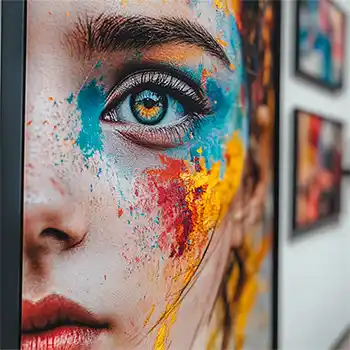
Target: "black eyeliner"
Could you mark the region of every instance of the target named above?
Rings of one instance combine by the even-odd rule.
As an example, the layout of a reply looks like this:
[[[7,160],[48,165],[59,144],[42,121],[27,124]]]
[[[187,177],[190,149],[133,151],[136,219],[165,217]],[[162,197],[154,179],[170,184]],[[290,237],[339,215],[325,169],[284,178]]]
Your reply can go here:
[[[102,114],[102,117],[118,107],[125,99],[130,94],[134,94],[147,89],[154,91],[160,94],[167,94],[178,100],[183,106],[186,113],[211,114],[212,110],[209,99],[201,87],[184,73],[170,66],[157,64],[149,65],[137,64],[124,69],[122,74],[119,74],[118,81],[108,93],[105,108]],[[125,83],[130,83],[130,86],[119,94],[115,94]],[[180,88],[181,84],[183,89],[187,85],[195,94],[190,94]]]
[[[140,61],[130,61],[124,65],[122,69],[116,73],[115,78],[116,82],[120,82],[119,83],[127,77],[135,72],[148,71],[159,71],[171,74],[171,75],[184,81],[188,85],[195,90],[200,91],[204,92],[200,87],[201,83],[200,79],[199,79],[186,73],[181,70],[170,64],[162,63],[155,61],[150,61],[146,62]]]

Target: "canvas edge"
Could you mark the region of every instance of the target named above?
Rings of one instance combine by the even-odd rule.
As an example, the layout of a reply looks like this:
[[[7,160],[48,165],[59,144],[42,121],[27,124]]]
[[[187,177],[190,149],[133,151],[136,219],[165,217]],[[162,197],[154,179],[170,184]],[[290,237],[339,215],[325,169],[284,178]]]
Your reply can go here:
[[[1,5],[1,110],[0,140],[1,192],[0,210],[1,214],[0,231],[0,269],[1,281],[0,296],[1,300],[0,337],[0,349],[20,349],[21,319],[22,250],[22,212],[23,202],[22,198],[23,184],[23,129],[25,85],[25,59],[26,37],[26,0],[2,0]]]
[[[273,228],[274,232],[273,239],[272,266],[272,349],[279,349],[279,320],[280,316],[279,293],[279,262],[280,258],[279,253],[279,221],[280,171],[280,120],[281,106],[280,95],[281,73],[280,75],[281,61],[281,44],[282,36],[281,32],[282,28],[282,12],[283,0],[275,1],[272,0],[274,8],[274,13],[276,22],[273,47],[274,55],[273,57],[274,61],[275,105],[274,134],[273,152],[274,156],[274,176],[273,180],[274,192],[274,207]]]

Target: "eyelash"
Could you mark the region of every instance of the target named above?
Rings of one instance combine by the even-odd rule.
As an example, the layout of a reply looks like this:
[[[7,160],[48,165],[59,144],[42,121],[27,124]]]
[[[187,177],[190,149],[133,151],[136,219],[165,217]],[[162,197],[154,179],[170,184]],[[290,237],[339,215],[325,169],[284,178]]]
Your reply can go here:
[[[129,75],[113,88],[106,99],[105,108],[100,118],[106,122],[117,124],[115,131],[136,143],[146,146],[156,148],[169,148],[178,146],[183,143],[183,136],[191,134],[206,115],[213,113],[208,99],[198,85],[178,72],[166,72],[158,70],[140,70]],[[160,89],[162,93],[169,95],[179,101],[184,109],[184,117],[172,124],[157,126],[149,126],[141,124],[136,124],[124,122],[118,118],[118,107],[131,93],[144,90],[149,88],[153,88]]]

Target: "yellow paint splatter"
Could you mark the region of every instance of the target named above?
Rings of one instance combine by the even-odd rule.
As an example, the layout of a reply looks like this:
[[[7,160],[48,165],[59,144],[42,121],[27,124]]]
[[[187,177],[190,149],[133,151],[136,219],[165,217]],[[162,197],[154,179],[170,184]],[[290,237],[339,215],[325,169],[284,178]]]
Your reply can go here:
[[[228,15],[230,14],[236,17],[239,13],[240,9],[240,1],[242,0],[215,0],[214,3],[215,7],[220,10],[221,10],[226,14],[224,15]]]
[[[226,5],[230,13],[236,17],[239,13],[240,9],[240,4],[241,0],[226,0]]]
[[[200,157],[200,163],[202,170],[198,172],[194,171],[180,174],[185,183],[187,196],[186,201],[192,213],[197,214],[193,221],[194,225],[199,225],[192,230],[192,234],[197,235],[205,236],[205,232],[209,232],[225,215],[230,204],[239,186],[243,169],[244,157],[244,144],[236,131],[226,146],[226,168],[223,178],[220,177],[221,171],[221,166],[220,161],[213,164],[210,170],[206,169],[204,157]],[[205,188],[202,195],[199,199],[195,196],[198,188]]]
[[[165,324],[163,324],[159,330],[158,332],[154,346],[154,350],[164,350],[165,348],[165,343],[168,331],[167,325]]]
[[[154,312],[155,308],[155,304],[153,304],[149,313],[146,318],[144,322],[144,326],[147,326],[148,322],[149,324],[150,319],[152,316]]]
[[[193,227],[188,236],[188,240],[194,243],[186,247],[182,263],[185,267],[179,276],[174,276],[174,279],[183,278],[183,286],[187,286],[190,283],[198,269],[202,258],[203,250],[208,243],[208,236],[211,231],[222,219],[226,214],[240,183],[243,170],[244,156],[244,145],[238,133],[236,131],[232,136],[231,140],[226,144],[226,150],[225,157],[226,159],[224,176],[221,179],[221,166],[225,166],[220,161],[216,162],[209,171],[206,167],[204,158],[202,155],[203,150],[200,147],[197,151],[200,157],[199,162],[201,167],[200,171],[195,170],[191,164],[187,163],[187,170],[180,174],[180,178],[184,181],[186,194],[186,203],[193,216],[192,221]],[[176,319],[176,315],[181,304],[180,294],[173,296],[172,300],[168,303],[163,314],[160,319],[160,326],[154,346],[154,350],[166,350],[168,339],[171,327]],[[198,198],[197,189],[204,189]],[[193,245],[197,249],[190,249]]]
[[[216,38],[216,39],[219,44],[224,47],[228,47],[228,43],[219,37]]]
[[[215,7],[220,10],[225,11],[223,12],[227,15],[229,14],[228,3],[227,5],[227,0],[215,0],[214,3]]]
[[[154,350],[164,350],[168,347],[170,331],[172,326],[175,322],[177,313],[180,306],[180,301],[178,300],[173,304],[169,304],[166,309],[161,325],[160,329],[158,331],[156,339],[154,345]]]

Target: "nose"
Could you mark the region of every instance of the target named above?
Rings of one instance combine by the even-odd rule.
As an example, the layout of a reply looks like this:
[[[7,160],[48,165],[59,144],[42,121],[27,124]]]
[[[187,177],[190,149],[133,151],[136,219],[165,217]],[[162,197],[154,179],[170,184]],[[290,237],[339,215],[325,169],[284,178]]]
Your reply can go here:
[[[45,263],[45,257],[59,254],[63,251],[67,251],[76,247],[83,243],[88,230],[87,223],[87,212],[84,208],[84,202],[77,199],[68,191],[63,186],[59,181],[52,178],[40,178],[36,179],[32,179],[31,183],[27,183],[25,190],[23,246],[24,260],[32,263],[32,265],[38,266]]]

